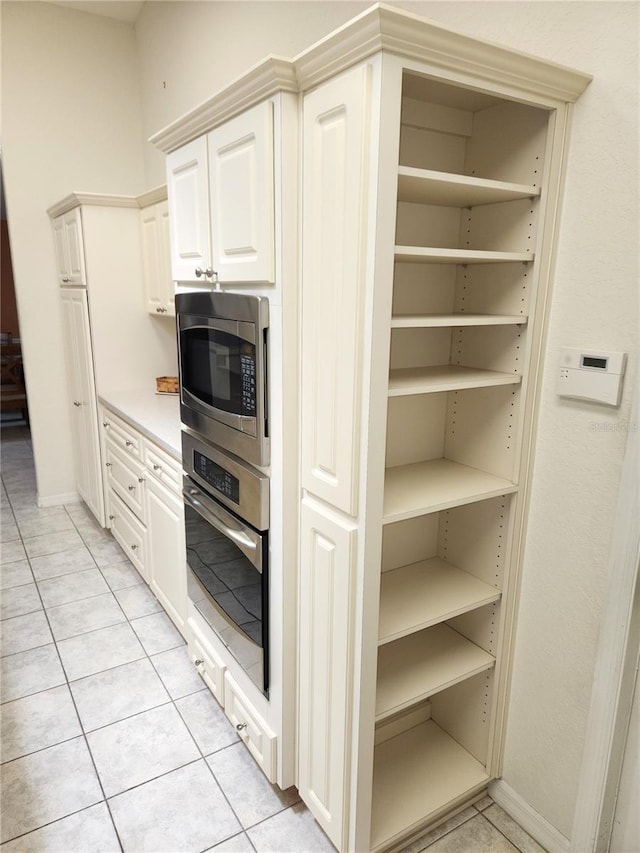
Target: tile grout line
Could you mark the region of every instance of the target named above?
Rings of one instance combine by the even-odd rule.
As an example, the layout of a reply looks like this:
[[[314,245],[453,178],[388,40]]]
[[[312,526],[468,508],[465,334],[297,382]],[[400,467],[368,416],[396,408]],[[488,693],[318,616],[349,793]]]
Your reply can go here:
[[[25,551],[25,558],[29,564],[29,568],[33,576],[37,592],[42,604],[42,608],[50,630],[53,642],[62,670],[64,676],[66,680],[64,685],[57,685],[57,687],[66,686],[72,701],[75,712],[82,732],[81,736],[83,737],[89,753],[94,770],[108,810],[121,850],[124,850],[113,816],[109,803],[109,799],[106,795],[100,776],[91,751],[91,748],[87,739],[87,735],[105,728],[118,722],[138,716],[160,707],[164,707],[168,705],[173,705],[181,722],[185,727],[198,752],[200,757],[194,760],[181,765],[143,782],[139,783],[113,795],[114,798],[143,785],[161,778],[175,771],[200,761],[204,761],[204,763],[211,775],[224,799],[227,803],[232,813],[236,819],[240,827],[240,831],[217,841],[214,846],[205,850],[214,850],[217,845],[237,836],[244,835],[254,851],[256,849],[247,833],[247,831],[224,791],[213,770],[206,759],[210,756],[214,755],[236,745],[242,741],[239,738],[233,743],[212,752],[205,754],[196,740],[187,722],[181,713],[179,708],[176,703],[179,699],[183,699],[206,690],[206,686],[204,683],[201,689],[176,698],[172,696],[162,678],[161,674],[157,669],[151,655],[147,650],[133,628],[131,622],[139,618],[145,618],[145,616],[137,617],[133,620],[128,617],[114,593],[116,593],[110,586],[102,571],[102,568],[97,562],[92,552],[90,547],[85,540],[81,531],[76,524],[73,518],[66,508],[66,506],[63,507],[73,526],[80,537],[84,545],[90,553],[95,565],[109,589],[109,591],[114,597],[124,616],[125,623],[130,625],[140,644],[144,653],[143,657],[136,660],[142,660],[147,659],[151,663],[153,670],[160,680],[169,697],[168,701],[155,706],[153,708],[133,714],[116,721],[97,728],[87,733],[79,713],[73,693],[71,689],[71,684],[93,675],[97,675],[110,670],[124,666],[136,661],[130,661],[119,665],[115,667],[108,667],[104,670],[101,670],[97,673],[91,673],[86,676],[82,676],[72,682],[69,681],[58,647],[58,642],[53,633],[47,610],[42,599],[39,587],[39,583],[35,578],[29,556],[26,552],[26,548],[24,545],[24,540],[20,531],[18,522],[13,511],[13,506],[11,506],[12,511],[21,542]],[[247,829],[251,829],[263,823],[276,815],[285,811],[301,801],[299,798],[295,803],[283,807],[277,811],[252,825]],[[153,654],[160,654],[180,648],[186,644],[184,641],[177,646],[164,650]],[[101,593],[95,596],[91,596],[71,602],[64,602],[70,604],[91,599],[107,593]],[[31,832],[56,822],[52,820],[49,824],[44,824],[29,831]],[[83,636],[88,633],[92,633],[100,629],[91,629],[93,630],[72,636]],[[32,755],[50,747],[45,747],[41,750],[36,750],[26,755]],[[66,739],[59,743],[64,743],[77,738],[78,736]],[[122,564],[132,565],[125,555],[125,559]],[[160,604],[161,609],[154,612],[167,614]],[[64,606],[64,604],[59,605],[53,605],[47,609],[52,609],[55,607]],[[29,695],[37,695],[37,693],[46,692],[46,690],[39,691],[34,694],[26,694]],[[58,818],[57,820],[70,816],[65,814],[62,818]],[[72,814],[78,813],[86,809],[82,809]],[[43,580],[49,580],[53,578],[47,578]],[[27,757],[25,756],[19,756],[18,758]],[[59,577],[63,577],[67,575],[60,575]],[[37,555],[41,557],[47,555]],[[153,613],[145,615],[155,615]],[[115,624],[125,624],[121,622]],[[46,689],[56,689],[54,687]],[[12,702],[18,700],[8,700]],[[92,804],[89,808],[97,804]],[[111,565],[120,565],[117,563]],[[67,573],[74,574],[78,572]],[[109,628],[114,626],[105,626]],[[50,642],[45,645],[51,645]],[[22,699],[27,697],[18,697]],[[18,760],[17,758],[10,761]],[[112,567],[108,565],[106,568]],[[27,832],[22,835],[27,835]]]
[[[98,784],[108,811],[112,826],[116,836],[121,851],[124,851],[120,836],[111,811],[104,789],[102,781],[98,772],[92,752],[91,752],[86,733],[84,729],[70,685],[66,670],[64,666],[52,628],[37,581],[35,581],[35,575],[32,568],[30,558],[26,556],[31,571],[34,576],[34,581],[36,586],[36,590],[41,602],[43,611],[52,637],[54,647],[61,667],[68,693],[72,702],[76,717],[82,733],[81,736],[83,738]],[[18,530],[24,548],[24,541],[18,525]],[[43,827],[42,825],[29,830],[32,832]],[[64,815],[57,820],[63,819],[70,815]],[[69,514],[65,506],[65,511],[70,518]],[[6,841],[14,839],[6,839]]]

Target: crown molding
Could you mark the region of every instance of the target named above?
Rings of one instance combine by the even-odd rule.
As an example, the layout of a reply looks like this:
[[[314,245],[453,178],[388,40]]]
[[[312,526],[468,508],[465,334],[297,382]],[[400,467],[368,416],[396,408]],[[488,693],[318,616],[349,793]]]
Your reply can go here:
[[[46,210],[50,218],[55,218],[81,205],[90,206],[98,206],[132,208],[138,208],[138,202],[135,196],[126,196],[107,194],[75,192],[70,194]]]
[[[269,56],[240,77],[197,107],[150,137],[149,141],[166,154],[194,139],[234,116],[281,91],[298,93],[299,89],[292,60],[275,56]]]
[[[305,91],[354,64],[381,50],[403,57],[427,63],[435,70],[466,75],[494,86],[498,85],[525,96],[533,97],[539,102],[575,102],[591,80],[591,75],[496,44],[457,32],[427,19],[380,3],[375,5],[295,57],[294,62],[300,90]]]
[[[200,136],[228,119],[280,91],[297,93],[305,91],[381,51],[425,63],[430,71],[503,91],[516,98],[551,107],[576,100],[592,79],[590,75],[512,49],[463,34],[411,13],[378,3],[299,54],[293,60],[271,55],[203,103],[152,136],[148,140],[166,154]]]
[[[146,191],[136,197],[138,207],[143,208],[167,200],[168,197],[166,184],[165,184]]]

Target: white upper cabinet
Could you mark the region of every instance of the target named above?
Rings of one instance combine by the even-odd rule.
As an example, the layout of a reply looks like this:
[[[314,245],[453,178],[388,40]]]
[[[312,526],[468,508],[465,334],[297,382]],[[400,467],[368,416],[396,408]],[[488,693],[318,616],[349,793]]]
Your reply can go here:
[[[370,99],[368,66],[360,66],[306,95],[303,106],[303,271],[304,291],[302,324],[303,358],[302,461],[302,484],[305,489],[352,516],[358,512],[358,437],[360,425],[364,279],[363,248],[366,242],[366,186],[367,118]]]
[[[168,204],[165,200],[144,208],[140,212],[141,235],[145,299],[149,313],[153,314],[175,316],[174,293],[171,265]]]
[[[86,278],[82,232],[81,213],[78,207],[56,218],[53,222],[53,229],[58,277],[60,285],[86,285]]]
[[[167,156],[167,183],[169,210],[172,278],[177,281],[207,281],[206,271],[211,269],[207,152],[206,137],[200,137]]]
[[[211,132],[208,137],[212,238],[214,268],[221,282],[274,281],[274,207],[272,103],[264,102]]]
[[[184,282],[274,282],[274,242],[273,108],[271,102],[264,102],[167,155],[167,168],[172,276],[174,280]]]

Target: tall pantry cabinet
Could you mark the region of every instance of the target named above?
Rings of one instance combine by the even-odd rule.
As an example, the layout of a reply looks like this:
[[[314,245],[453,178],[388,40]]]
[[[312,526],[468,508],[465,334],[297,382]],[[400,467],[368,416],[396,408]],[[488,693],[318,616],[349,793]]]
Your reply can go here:
[[[106,526],[98,421],[98,395],[114,391],[155,389],[155,377],[176,372],[175,328],[171,320],[151,318],[147,312],[142,284],[143,274],[140,213],[137,197],[74,192],[50,208],[60,291],[77,490],[102,526]]]
[[[302,796],[339,851],[393,849],[479,795],[500,774],[529,463],[533,440],[537,378],[571,104],[589,83],[586,75],[463,36],[404,13],[378,5],[295,60],[303,90],[302,481],[299,647],[299,787]]]

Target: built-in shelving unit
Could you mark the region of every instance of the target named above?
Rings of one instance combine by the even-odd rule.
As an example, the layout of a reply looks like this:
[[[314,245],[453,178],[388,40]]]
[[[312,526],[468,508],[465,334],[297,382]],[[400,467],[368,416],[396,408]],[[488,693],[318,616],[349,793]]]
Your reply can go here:
[[[406,73],[398,173],[394,289],[388,393],[387,461],[384,484],[383,531],[385,561],[381,575],[376,705],[377,745],[375,755],[371,847],[381,851],[403,833],[480,789],[491,775],[488,726],[494,694],[494,671],[500,656],[498,617],[509,567],[504,558],[512,495],[517,492],[516,433],[520,425],[521,381],[526,370],[527,330],[534,289],[537,207],[539,202],[547,113],[504,100],[480,96]],[[397,525],[404,525],[402,535],[391,536]]]
[[[375,853],[404,849],[417,836],[480,796],[501,770],[526,495],[542,329],[570,105],[585,87],[588,76],[455,33],[383,4],[325,39],[295,63],[303,79],[302,294],[301,531],[299,647],[299,791],[337,849]]]

